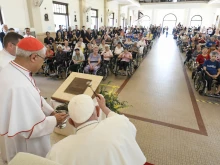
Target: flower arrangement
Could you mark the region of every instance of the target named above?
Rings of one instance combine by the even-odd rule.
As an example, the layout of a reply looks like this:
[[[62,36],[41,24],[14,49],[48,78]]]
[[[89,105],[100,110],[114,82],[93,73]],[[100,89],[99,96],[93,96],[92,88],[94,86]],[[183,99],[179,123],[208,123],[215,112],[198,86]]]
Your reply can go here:
[[[111,110],[117,113],[120,113],[119,110],[130,106],[132,105],[128,105],[128,102],[124,101],[119,101],[118,96],[117,89],[120,87],[116,86],[109,85],[110,83],[109,81],[108,84],[101,84],[100,93],[101,94],[103,95],[106,101],[106,106]],[[106,90],[109,88],[110,86],[110,90]]]

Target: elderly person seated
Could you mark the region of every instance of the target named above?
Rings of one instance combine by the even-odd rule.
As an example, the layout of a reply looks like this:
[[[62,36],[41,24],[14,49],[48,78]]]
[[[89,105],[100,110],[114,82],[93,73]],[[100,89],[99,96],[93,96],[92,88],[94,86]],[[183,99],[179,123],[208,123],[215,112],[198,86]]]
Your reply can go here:
[[[71,50],[69,46],[69,44],[68,40],[65,39],[64,44],[63,51],[66,52],[70,52]]]
[[[46,157],[48,159],[64,165],[71,165],[75,164],[86,165],[144,165],[146,161],[146,158],[140,148],[136,141],[136,128],[129,120],[126,116],[118,114],[112,111],[106,106],[106,102],[104,97],[99,94],[96,99],[98,103],[98,105],[95,104],[90,96],[83,94],[72,97],[68,105],[69,115],[69,122],[72,126],[76,128],[76,134],[68,136],[54,145],[49,152]],[[104,113],[107,118],[101,121],[98,120],[100,113]]]
[[[210,95],[212,95],[211,89],[212,85],[212,81],[215,80],[217,80],[219,85],[220,84],[220,66],[219,62],[217,61],[216,60],[218,53],[217,51],[212,51],[210,54],[210,59],[205,61],[203,65],[203,68],[206,74],[205,77],[206,81],[207,79],[208,85],[207,83],[208,87],[208,91],[207,94]],[[214,95],[215,95],[219,96],[220,94],[220,85],[218,87],[218,88]]]
[[[46,52],[46,56],[49,60],[50,59],[54,57],[54,53],[52,49],[51,51],[51,45],[47,45],[46,48],[47,48]]]
[[[215,44],[215,39],[216,38],[212,37],[209,39],[211,40],[206,43],[206,47],[211,48],[211,47],[215,47],[216,43]]]
[[[98,46],[95,40],[93,40],[92,43],[92,47],[98,47]]]
[[[138,47],[142,47],[146,46],[146,43],[144,38],[143,38],[139,41],[138,41],[137,45]]]
[[[58,45],[57,47],[57,51],[55,55],[54,62],[49,65],[51,66],[49,66],[51,71],[54,70],[56,70],[58,65],[63,64],[66,59],[66,54],[67,53],[63,52],[63,48],[62,45]],[[56,73],[54,74],[50,76],[52,76],[56,75]]]
[[[57,37],[55,38],[55,42],[59,44],[63,42],[64,40],[62,36],[60,30],[57,34]]]
[[[125,42],[124,43],[125,48],[126,47],[130,47],[133,43],[130,38],[127,38]]]
[[[139,53],[142,54],[143,54],[144,51],[144,47],[147,45],[144,38],[142,38],[137,44],[138,47],[141,47],[139,49]]]
[[[153,39],[153,35],[149,30],[149,32],[145,38],[147,41],[151,41]]]
[[[75,52],[72,58],[73,63],[71,66],[70,64],[69,71],[73,72],[77,72],[80,66],[83,62],[85,59],[84,55],[80,52],[79,48],[75,48]]]
[[[76,44],[74,49],[77,48],[79,48],[80,52],[83,53],[84,53],[84,48],[81,41],[78,41],[77,44]]]
[[[132,46],[129,50],[132,54],[132,58],[135,59],[139,50],[138,45],[137,47],[137,42],[134,42],[134,44]]]
[[[124,52],[119,55],[118,58],[121,59],[119,67],[119,71],[120,69],[121,71],[123,67],[124,72],[122,71],[122,74],[125,75],[126,75],[126,70],[129,64],[130,60],[132,60],[132,55],[128,50],[127,48],[124,48]]]
[[[111,45],[112,44],[112,40],[110,36],[108,37],[107,37],[106,41],[105,39],[106,44]]]
[[[196,58],[199,54],[202,54],[201,47],[202,46],[198,45],[196,46],[196,50],[194,50],[194,52],[192,46],[190,46],[186,54],[186,61],[185,59],[184,64],[189,61],[192,57]]]
[[[100,68],[101,58],[100,54],[98,54],[99,49],[97,48],[99,47],[94,47],[93,49],[93,53],[91,53],[88,59],[88,64],[84,69],[85,73],[89,73],[91,71],[94,73],[92,74],[96,74],[96,71]]]
[[[99,46],[99,50],[101,51],[105,50],[105,46],[107,45],[104,39],[103,39],[100,45]]]
[[[91,43],[88,43],[87,46],[87,54],[89,54],[93,53],[93,48]]]
[[[124,50],[121,43],[119,42],[115,48],[114,53],[115,58],[117,58]]]
[[[96,44],[99,46],[100,45],[102,40],[100,35],[98,35],[97,39],[95,39]]]
[[[202,54],[199,54],[196,59],[196,61],[199,65],[197,68],[198,71],[200,71],[203,66],[203,64],[205,61],[210,59],[210,57],[208,53],[208,49],[207,48],[203,48],[202,50]]]
[[[107,46],[106,44],[105,49],[102,53],[103,54],[101,54],[103,58],[105,63],[109,63],[111,58],[113,57],[113,55],[108,45]]]
[[[81,38],[83,37],[79,38],[79,42],[80,41],[83,48],[84,50],[86,46],[84,42],[83,43],[83,38]]]

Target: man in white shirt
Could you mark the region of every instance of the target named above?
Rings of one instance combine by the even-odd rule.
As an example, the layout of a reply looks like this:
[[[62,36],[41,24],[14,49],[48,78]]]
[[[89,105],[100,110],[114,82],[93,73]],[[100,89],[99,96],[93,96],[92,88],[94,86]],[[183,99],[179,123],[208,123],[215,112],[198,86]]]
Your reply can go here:
[[[25,28],[25,33],[24,38],[29,37],[35,38],[35,37],[31,35],[30,30],[30,28]]]
[[[39,70],[44,62],[45,54],[46,50],[43,44],[39,40],[29,37],[27,38],[21,39],[17,45],[16,56],[15,60],[10,62],[7,66],[2,69],[0,73],[0,87],[2,87],[0,91],[0,143],[1,155],[4,162],[7,163],[19,152],[25,152],[45,157],[50,149],[50,134],[54,131],[55,126],[61,124],[66,119],[67,115],[65,114],[56,114],[53,109],[40,94],[40,90],[38,89],[32,76],[32,74]]]
[[[15,59],[16,51],[16,46],[19,41],[19,40],[23,38],[23,36],[21,36],[21,35],[14,32],[10,32],[6,34],[4,38],[3,45],[4,45],[4,49],[0,51],[0,71],[11,61]]]
[[[98,95],[99,98],[96,98],[99,106],[95,106],[93,101],[91,97],[87,95],[82,94],[72,98],[68,106],[70,118],[68,122],[76,128],[76,135],[71,135],[60,141],[52,147],[51,151],[47,154],[47,158],[58,163],[66,165],[133,165],[144,165],[146,161],[145,157],[138,145],[135,138],[136,136],[136,129],[134,125],[130,122],[128,118],[123,115],[116,114],[106,107],[104,98],[102,95]],[[105,120],[98,122],[98,117],[100,112],[100,108],[107,117]]]

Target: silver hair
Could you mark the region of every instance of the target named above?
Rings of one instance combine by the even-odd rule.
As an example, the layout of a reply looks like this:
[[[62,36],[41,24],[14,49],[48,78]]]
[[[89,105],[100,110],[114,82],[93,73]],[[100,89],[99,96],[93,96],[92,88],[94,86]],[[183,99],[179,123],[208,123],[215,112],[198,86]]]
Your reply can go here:
[[[42,56],[43,54],[45,56],[47,48],[46,50],[46,47],[44,47],[40,50],[36,51],[28,51],[21,49],[18,47],[16,49],[16,56],[20,56],[25,57],[31,56],[30,55],[35,53]]]
[[[220,54],[216,51],[212,51],[210,54],[211,58],[213,56],[218,56]]]
[[[57,50],[60,46],[63,50],[63,47],[60,43],[58,46],[57,44]]]

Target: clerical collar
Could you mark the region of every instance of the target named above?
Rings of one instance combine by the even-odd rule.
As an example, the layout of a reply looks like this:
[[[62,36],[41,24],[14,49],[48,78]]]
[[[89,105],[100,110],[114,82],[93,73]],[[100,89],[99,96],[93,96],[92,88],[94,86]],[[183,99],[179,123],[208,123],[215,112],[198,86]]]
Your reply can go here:
[[[76,133],[84,128],[86,128],[91,125],[97,126],[95,125],[99,123],[97,120],[92,120],[94,121],[90,121],[83,124],[76,129]]]

